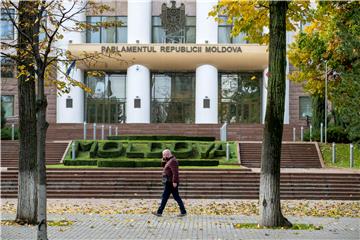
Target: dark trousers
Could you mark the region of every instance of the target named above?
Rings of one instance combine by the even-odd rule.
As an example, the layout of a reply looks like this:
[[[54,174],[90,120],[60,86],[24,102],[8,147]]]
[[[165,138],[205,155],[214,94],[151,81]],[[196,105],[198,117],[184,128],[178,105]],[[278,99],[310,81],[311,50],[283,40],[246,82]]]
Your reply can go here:
[[[164,187],[164,191],[162,195],[162,200],[159,208],[158,209],[157,213],[162,214],[171,193],[173,195],[174,199],[178,204],[180,209],[180,211],[182,214],[186,214],[186,211],[182,200],[180,196],[179,195],[178,188],[178,184],[176,188],[174,188],[171,182],[167,182]]]

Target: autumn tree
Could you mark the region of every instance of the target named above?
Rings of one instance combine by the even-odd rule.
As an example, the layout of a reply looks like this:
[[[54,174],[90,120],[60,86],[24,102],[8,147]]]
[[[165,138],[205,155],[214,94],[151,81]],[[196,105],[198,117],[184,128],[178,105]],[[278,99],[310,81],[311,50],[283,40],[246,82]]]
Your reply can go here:
[[[308,16],[304,15],[309,8],[309,2],[305,1],[293,1],[289,2],[283,1],[220,1],[210,14],[218,19],[220,15],[226,15],[228,23],[233,23],[232,35],[237,35],[242,32],[247,34],[246,39],[250,42],[264,44],[269,43],[269,63],[268,90],[266,112],[262,146],[259,203],[261,218],[259,223],[263,226],[291,226],[291,224],[283,215],[281,211],[280,200],[280,165],[282,134],[283,130],[285,91],[286,69],[286,31],[295,31],[299,21],[304,21]],[[268,33],[264,33],[264,28],[269,29]]]
[[[71,78],[64,70],[74,61],[96,62],[102,53],[89,54],[79,58],[75,58],[66,49],[58,47],[56,43],[65,37],[63,35],[86,30],[97,30],[101,27],[108,27],[117,26],[122,23],[117,21],[90,24],[75,17],[89,10],[96,15],[111,10],[109,6],[90,1],[75,0],[67,3],[61,0],[45,1],[23,1],[15,2],[7,0],[2,2],[3,8],[17,31],[18,40],[13,42],[2,42],[5,51],[1,52],[3,57],[14,59],[17,63],[19,91],[19,115],[20,143],[19,166],[19,184],[17,214],[17,221],[31,224],[38,223],[38,239],[47,239],[46,220],[46,176],[45,153],[46,133],[48,126],[46,119],[47,100],[45,93],[45,85],[55,85],[59,93],[69,92],[70,87],[80,87],[86,91],[91,91],[80,80]],[[55,66],[55,72],[65,75],[61,78],[53,76]],[[16,15],[12,15],[12,9],[16,10]]]
[[[290,79],[303,84],[306,91],[312,96],[313,102],[313,117],[312,122],[315,128],[319,128],[321,122],[325,122],[324,117],[325,79],[327,74],[328,82],[328,98],[331,102],[333,112],[331,121],[336,125],[344,126],[352,141],[360,140],[360,113],[358,110],[360,103],[360,81],[357,79],[360,72],[360,60],[359,55],[360,43],[359,38],[360,26],[358,23],[360,20],[360,3],[357,1],[349,1],[333,2],[330,1],[326,2],[320,2],[314,13],[314,20],[305,24],[305,26],[296,38],[294,43],[290,46],[289,59],[297,70],[290,74]],[[325,72],[325,63],[327,63],[327,72]]]

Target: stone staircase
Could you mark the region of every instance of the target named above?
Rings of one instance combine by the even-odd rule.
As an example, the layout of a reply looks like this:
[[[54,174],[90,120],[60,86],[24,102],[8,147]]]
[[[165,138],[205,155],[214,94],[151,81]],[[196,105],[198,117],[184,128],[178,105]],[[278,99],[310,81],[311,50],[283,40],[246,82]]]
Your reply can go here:
[[[135,169],[48,169],[47,173],[48,189],[48,198],[55,198],[160,198],[162,192],[161,177],[161,170]],[[237,170],[180,170],[180,177],[181,181],[180,190],[182,197],[190,199],[199,199],[203,198],[212,199],[258,199],[259,181],[259,174],[248,169],[241,169]],[[360,173],[318,173],[295,172],[293,173],[281,173],[281,199],[323,199],[346,200],[360,200]],[[1,173],[1,198],[13,198],[17,197],[17,169],[11,168]]]
[[[1,143],[1,167],[18,167],[19,151],[19,142],[17,141],[6,141],[2,140]],[[59,164],[66,149],[68,145],[68,142],[47,142],[46,145],[46,164]]]
[[[322,164],[319,158],[319,154],[315,143],[282,143],[281,160],[281,168],[321,168]],[[239,150],[241,165],[251,168],[260,168],[261,158],[261,149],[262,147],[261,142],[239,142]]]

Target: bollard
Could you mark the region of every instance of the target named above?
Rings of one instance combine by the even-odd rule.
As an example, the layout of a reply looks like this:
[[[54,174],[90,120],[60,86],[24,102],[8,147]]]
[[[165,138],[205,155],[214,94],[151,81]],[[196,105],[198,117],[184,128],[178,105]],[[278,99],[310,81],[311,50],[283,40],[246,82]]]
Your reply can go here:
[[[75,160],[76,156],[75,149],[75,143],[73,140],[72,145],[72,160]]]
[[[226,144],[226,160],[229,160],[230,156],[230,147],[228,141]]]
[[[15,138],[15,128],[14,124],[11,125],[12,129],[11,134],[11,138],[14,142]]]
[[[109,126],[109,136],[113,135],[112,134],[112,126]]]
[[[115,130],[115,134],[117,137],[118,133],[118,127],[116,127]]]
[[[296,139],[296,128],[293,128],[293,140],[295,143]]]
[[[310,142],[312,142],[312,125],[310,123]]]
[[[353,144],[350,144],[350,168],[353,168],[354,166],[353,151]]]
[[[323,123],[321,123],[320,126],[320,141],[322,144],[323,140]]]
[[[85,121],[83,124],[83,137],[85,141],[87,137],[87,135],[86,137],[87,133],[87,124]]]
[[[332,144],[332,163],[335,164],[336,160],[336,145],[334,141]]]
[[[101,139],[104,140],[104,125],[102,125],[101,128]]]
[[[301,141],[303,141],[304,131],[304,129],[302,125],[301,127]]]
[[[93,140],[96,140],[96,123],[93,123]]]

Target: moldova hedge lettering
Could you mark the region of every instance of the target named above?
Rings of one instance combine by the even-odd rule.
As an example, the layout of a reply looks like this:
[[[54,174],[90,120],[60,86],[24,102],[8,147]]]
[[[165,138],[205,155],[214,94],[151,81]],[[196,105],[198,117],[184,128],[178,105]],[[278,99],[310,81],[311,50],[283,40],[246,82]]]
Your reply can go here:
[[[122,143],[120,142],[111,141],[109,142],[100,142],[98,147],[98,151],[97,155],[100,157],[105,158],[110,158],[117,157],[121,156],[123,148]]]
[[[123,135],[119,136],[117,135],[113,135],[111,136],[107,136],[108,140],[115,140],[136,141],[140,140],[155,141],[203,141],[207,141],[212,142],[210,141],[215,141],[215,137],[201,136],[184,136],[164,135]]]

